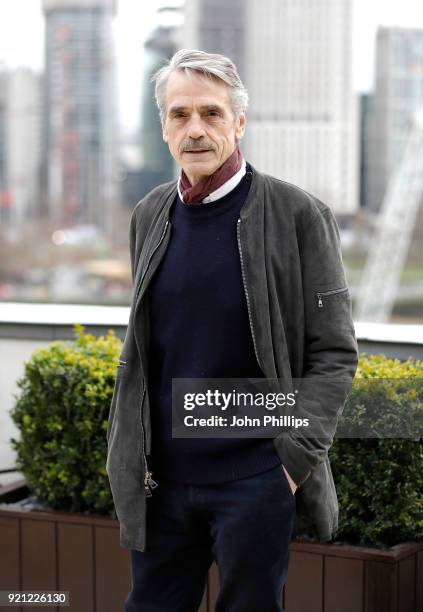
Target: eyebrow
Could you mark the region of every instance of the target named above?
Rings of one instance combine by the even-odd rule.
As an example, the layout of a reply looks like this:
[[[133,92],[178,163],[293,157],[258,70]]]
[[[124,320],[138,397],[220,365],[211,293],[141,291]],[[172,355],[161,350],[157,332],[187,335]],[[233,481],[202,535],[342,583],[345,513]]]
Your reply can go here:
[[[215,110],[223,114],[224,110],[224,109],[218,105],[214,104],[209,104],[211,105],[203,105],[199,107],[200,111],[206,111]],[[174,106],[176,107],[171,107],[169,110],[169,115],[175,114],[179,112],[185,112],[187,109],[187,107],[181,106]]]

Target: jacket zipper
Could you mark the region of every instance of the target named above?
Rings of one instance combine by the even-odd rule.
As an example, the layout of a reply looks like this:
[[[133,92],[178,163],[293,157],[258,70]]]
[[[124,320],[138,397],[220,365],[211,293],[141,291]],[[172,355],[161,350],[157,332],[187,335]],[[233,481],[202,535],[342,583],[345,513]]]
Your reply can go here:
[[[143,451],[144,473],[144,486],[146,497],[151,497],[152,495],[151,489],[155,489],[158,485],[152,478],[152,472],[149,471],[145,451],[145,436],[144,432],[142,408],[143,408],[144,399],[146,388],[145,379],[143,382],[143,389],[141,401],[140,417],[142,433],[143,441]]]
[[[155,489],[159,485],[152,478],[152,472],[149,472],[145,450],[145,446],[146,442],[145,437],[145,432],[143,422],[143,406],[146,387],[145,378],[143,381],[143,390],[141,399],[140,416],[142,435],[142,449],[144,468],[144,488],[146,497],[152,497],[152,489]],[[135,307],[136,309],[140,289],[149,267],[151,261],[154,254],[157,250],[163,240],[169,223],[169,219],[167,219],[163,230],[159,240],[150,255],[145,269],[138,286],[135,299]],[[139,353],[140,353],[140,349],[135,333],[135,339]]]
[[[240,235],[241,218],[238,218],[237,223],[237,239],[238,247],[240,258],[242,278],[243,284],[247,305],[250,326],[253,342],[255,354],[259,367],[263,370],[261,366],[257,351],[256,342],[252,319],[250,302],[246,282],[246,277],[244,267]]]
[[[321,308],[323,307],[323,303],[322,296],[324,296],[338,293],[343,292],[348,290],[348,286],[340,288],[326,291],[322,292],[317,292],[316,294],[318,301],[318,307]]]
[[[169,219],[167,219],[164,227],[162,233],[158,242],[151,253],[147,262],[147,264],[143,274],[138,285],[137,290],[135,297],[135,306],[137,305],[138,297],[141,287],[143,281],[147,273],[152,258],[159,247],[164,238],[169,223]]]

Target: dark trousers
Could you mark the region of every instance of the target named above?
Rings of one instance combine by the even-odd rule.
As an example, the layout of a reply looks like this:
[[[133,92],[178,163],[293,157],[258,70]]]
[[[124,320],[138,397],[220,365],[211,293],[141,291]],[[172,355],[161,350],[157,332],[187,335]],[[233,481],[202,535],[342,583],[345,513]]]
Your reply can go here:
[[[257,475],[225,483],[201,485],[183,484],[161,479],[151,498],[147,499],[147,543],[145,552],[131,550],[131,571],[132,587],[125,602],[125,612],[197,612],[204,593],[208,571],[213,561],[217,562],[220,586],[215,612],[282,612],[282,590],[287,577],[289,557],[289,544],[296,536],[296,502],[281,464]]]

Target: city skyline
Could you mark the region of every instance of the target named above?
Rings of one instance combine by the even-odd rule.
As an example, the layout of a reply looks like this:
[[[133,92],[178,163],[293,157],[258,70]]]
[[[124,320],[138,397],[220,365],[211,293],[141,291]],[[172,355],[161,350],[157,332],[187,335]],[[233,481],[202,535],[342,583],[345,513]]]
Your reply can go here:
[[[147,3],[143,5],[126,0],[118,0],[118,12],[114,26],[117,54],[119,98],[119,112],[121,127],[133,130],[138,120],[139,104],[141,89],[141,78],[134,78],[134,74],[140,75],[144,56],[143,42],[156,23],[156,13],[159,3]],[[423,28],[423,14],[412,0],[384,2],[380,0],[373,0],[371,6],[363,0],[354,0],[353,33],[353,88],[358,92],[370,90],[373,83],[374,61],[374,51],[377,27],[381,25]],[[13,2],[3,2],[0,6],[0,63],[7,69],[25,65],[37,71],[43,69],[43,48],[44,24],[41,8],[41,0],[13,0]]]

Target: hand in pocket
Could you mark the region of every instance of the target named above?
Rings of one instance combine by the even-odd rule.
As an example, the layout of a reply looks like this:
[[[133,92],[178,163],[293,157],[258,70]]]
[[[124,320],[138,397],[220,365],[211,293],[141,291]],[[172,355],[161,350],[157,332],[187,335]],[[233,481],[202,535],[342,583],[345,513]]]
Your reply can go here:
[[[298,487],[291,477],[290,476],[284,465],[282,463],[282,467],[284,471],[287,478],[289,484],[291,488],[292,494],[294,495],[296,490]]]

